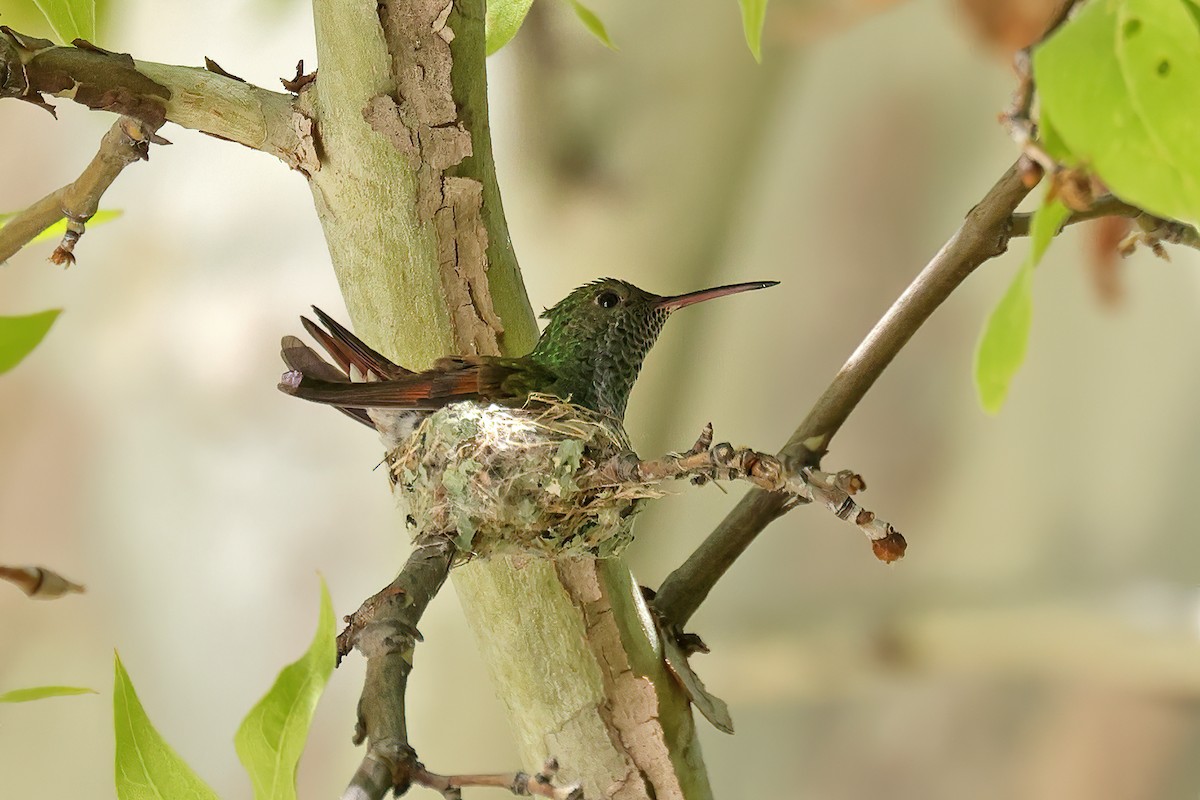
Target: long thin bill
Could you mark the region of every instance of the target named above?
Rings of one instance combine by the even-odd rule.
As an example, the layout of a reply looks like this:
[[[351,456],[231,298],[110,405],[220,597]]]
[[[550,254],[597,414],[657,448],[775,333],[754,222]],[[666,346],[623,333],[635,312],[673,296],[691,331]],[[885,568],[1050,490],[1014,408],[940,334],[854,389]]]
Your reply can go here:
[[[656,307],[672,312],[681,308],[701,302],[742,292],[767,288],[778,285],[779,281],[756,281],[722,286],[674,296],[664,297],[657,302]]]

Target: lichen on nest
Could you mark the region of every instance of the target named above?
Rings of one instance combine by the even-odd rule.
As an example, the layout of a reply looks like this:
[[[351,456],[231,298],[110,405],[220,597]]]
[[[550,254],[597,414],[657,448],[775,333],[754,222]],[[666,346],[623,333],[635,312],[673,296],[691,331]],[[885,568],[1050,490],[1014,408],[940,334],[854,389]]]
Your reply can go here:
[[[632,539],[632,521],[643,500],[663,495],[652,483],[596,483],[597,468],[630,449],[621,424],[587,409],[547,396],[533,396],[524,407],[516,408],[467,402],[453,404],[430,414],[386,456],[395,491],[415,532],[445,532],[454,536],[463,558],[521,554],[548,557],[578,556],[609,557],[619,554]]]

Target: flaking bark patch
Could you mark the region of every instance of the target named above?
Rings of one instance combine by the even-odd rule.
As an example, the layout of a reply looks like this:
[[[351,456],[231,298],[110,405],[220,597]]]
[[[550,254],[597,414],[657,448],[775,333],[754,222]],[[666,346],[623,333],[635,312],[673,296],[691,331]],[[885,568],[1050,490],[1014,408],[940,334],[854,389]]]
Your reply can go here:
[[[482,184],[474,179],[450,177],[443,180],[443,204],[434,215],[438,238],[442,285],[454,319],[454,324],[462,351],[468,354],[497,354],[496,335],[504,329],[494,309],[487,283],[487,232],[482,216]]]
[[[362,113],[371,128],[385,136],[412,165],[417,175],[418,220],[436,225],[443,292],[455,322],[456,347],[459,353],[499,355],[498,337],[504,329],[493,307],[487,282],[487,232],[483,214],[482,184],[471,178],[448,176],[444,173],[472,155],[471,135],[460,118],[452,93],[453,31],[446,25],[453,4],[445,0],[388,0],[379,5],[379,17],[392,59],[397,85],[396,96],[375,96]]]
[[[633,671],[613,610],[613,605],[597,572],[597,561],[588,559],[565,559],[556,562],[556,569],[574,604],[583,613],[588,632],[588,644],[601,666],[607,702],[596,709],[619,751],[623,751],[627,759],[627,775],[608,788],[604,796],[610,800],[632,800],[649,797],[661,800],[683,800],[682,790],[673,769],[664,731],[659,720],[659,698],[653,681]]]
[[[77,102],[96,110],[103,110],[135,118],[152,130],[160,128],[166,120],[166,103],[171,97],[170,90],[137,71],[133,58],[127,54],[106,51],[80,39],[75,40],[74,47],[61,47],[48,40],[22,35],[5,26],[0,26],[0,94],[19,98],[54,111],[42,95],[66,93]]]
[[[312,118],[297,109],[292,116],[292,124],[297,137],[297,144],[295,148],[285,155],[285,160],[292,168],[297,170],[306,176],[310,176],[319,170],[321,165],[320,155],[318,151],[316,137],[316,129]]]

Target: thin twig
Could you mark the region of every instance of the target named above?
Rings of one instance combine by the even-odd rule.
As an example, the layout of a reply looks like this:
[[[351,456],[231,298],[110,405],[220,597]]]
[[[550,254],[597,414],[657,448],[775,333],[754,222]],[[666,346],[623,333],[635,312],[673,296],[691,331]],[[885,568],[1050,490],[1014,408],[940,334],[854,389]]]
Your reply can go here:
[[[554,780],[559,767],[557,760],[552,758],[544,766],[542,771],[534,775],[523,772],[492,774],[439,775],[428,771],[420,765],[413,776],[413,783],[439,791],[446,800],[461,800],[461,788],[481,787],[505,789],[517,796],[533,796],[549,798],[553,800],[583,800],[583,793],[579,784],[559,785]]]
[[[50,259],[57,264],[70,264],[75,262],[74,247],[84,232],[86,223],[97,211],[101,197],[125,167],[137,161],[148,159],[148,148],[151,141],[162,142],[146,125],[130,117],[120,117],[102,138],[97,153],[75,181],[56,190],[19,213],[0,229],[0,263],[4,262],[45,229],[65,216],[68,229]]]
[[[830,474],[808,467],[790,472],[779,458],[747,448],[738,449],[727,443],[712,444],[712,427],[708,424],[691,450],[682,454],[672,454],[651,460],[639,460],[634,453],[620,454],[600,464],[587,480],[580,482],[582,488],[628,484],[655,484],[667,480],[688,479],[698,484],[714,480],[745,480],[764,491],[787,495],[787,507],[815,502],[822,505],[841,519],[853,521],[867,537],[877,558],[889,563],[902,557],[907,546],[904,537],[889,524],[857,504],[851,497],[865,488],[865,480],[848,469]]]
[[[1029,191],[1022,180],[1019,165],[1013,164],[970,212],[961,226],[862,341],[779,453],[781,460],[793,470],[817,464],[842,424],[896,355],[936,309],[980,265],[1006,250],[1012,213]],[[678,625],[689,619],[722,575],[769,523],[789,510],[787,494],[756,489],[748,493],[691,556],[662,583],[655,601],[659,610]]]
[[[1064,224],[1064,228],[1077,223],[1107,217],[1121,217],[1137,220],[1140,229],[1139,235],[1154,238],[1158,241],[1182,245],[1200,250],[1200,234],[1194,226],[1177,221],[1154,216],[1109,194],[1096,198],[1087,209],[1073,212]],[[1013,214],[1010,235],[1014,237],[1029,236],[1032,213]]]

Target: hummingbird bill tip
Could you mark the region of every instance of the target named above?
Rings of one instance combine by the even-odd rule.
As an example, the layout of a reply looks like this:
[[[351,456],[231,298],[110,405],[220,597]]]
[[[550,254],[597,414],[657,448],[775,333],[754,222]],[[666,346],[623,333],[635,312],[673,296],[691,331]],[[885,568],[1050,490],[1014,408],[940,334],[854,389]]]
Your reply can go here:
[[[670,312],[697,303],[742,292],[767,288],[778,285],[779,281],[757,281],[726,285],[674,296],[664,297],[657,302],[658,307]]]

